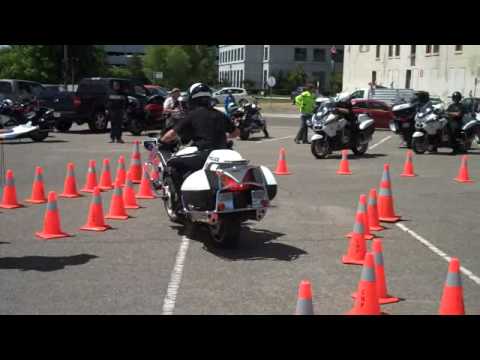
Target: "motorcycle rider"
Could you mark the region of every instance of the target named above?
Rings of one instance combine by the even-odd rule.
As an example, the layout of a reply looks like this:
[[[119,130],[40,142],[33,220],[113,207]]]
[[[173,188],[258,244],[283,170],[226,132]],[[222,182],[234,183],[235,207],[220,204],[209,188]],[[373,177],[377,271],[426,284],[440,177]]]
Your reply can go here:
[[[120,82],[116,81],[113,81],[112,88],[112,93],[108,96],[106,107],[108,111],[111,124],[111,133],[110,135],[111,139],[110,143],[118,142],[116,143],[125,143],[122,139],[122,132],[123,122],[126,114],[126,110],[128,103],[128,98],[124,91],[122,90]]]
[[[446,114],[448,117],[448,130],[452,148],[452,154],[456,154],[459,149],[459,144],[457,138],[460,134],[461,124],[462,126],[462,120],[465,113],[465,109],[462,103],[461,105],[462,96],[460,92],[457,91],[452,94],[452,98],[453,102],[447,109]]]
[[[186,117],[181,120],[159,140],[160,147],[167,148],[176,142],[177,136],[183,139],[188,139],[193,141],[193,145],[198,147],[199,151],[194,154],[186,156],[181,156],[170,160],[168,164],[172,171],[172,177],[175,187],[174,191],[178,194],[182,184],[187,175],[202,168],[211,151],[219,149],[228,149],[226,133],[231,138],[239,137],[239,131],[226,115],[212,107],[212,93],[210,88],[202,83],[196,83],[190,87],[188,93],[190,110]],[[177,201],[177,206],[181,205]]]
[[[353,111],[353,107],[352,102],[350,96],[344,96],[337,99],[336,104],[336,111],[344,116],[348,123],[348,127],[351,133],[352,137],[355,137],[358,131],[357,118]]]

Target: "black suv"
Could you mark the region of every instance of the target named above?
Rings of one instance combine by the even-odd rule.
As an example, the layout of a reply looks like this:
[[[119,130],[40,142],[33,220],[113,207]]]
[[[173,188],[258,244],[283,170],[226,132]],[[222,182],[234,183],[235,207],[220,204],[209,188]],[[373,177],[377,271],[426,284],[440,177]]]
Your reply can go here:
[[[80,125],[84,123],[88,123],[90,130],[97,132],[106,131],[108,124],[108,119],[106,111],[106,106],[107,100],[113,89],[113,82],[117,81],[128,95],[139,99],[142,104],[146,101],[146,97],[148,92],[143,85],[135,84],[130,80],[118,78],[85,78],[79,82],[77,91],[73,99],[73,104],[76,116],[73,118],[65,118],[62,120],[66,123],[63,129],[71,127],[73,121]]]

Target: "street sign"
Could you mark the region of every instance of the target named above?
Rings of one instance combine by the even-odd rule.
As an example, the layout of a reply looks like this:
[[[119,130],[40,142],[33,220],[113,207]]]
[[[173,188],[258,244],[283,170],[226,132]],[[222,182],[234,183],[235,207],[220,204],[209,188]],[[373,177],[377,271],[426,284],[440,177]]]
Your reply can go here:
[[[163,79],[163,72],[155,72],[155,78],[161,80]]]
[[[270,76],[267,81],[268,86],[272,88],[276,85],[276,81],[275,77],[271,76]]]

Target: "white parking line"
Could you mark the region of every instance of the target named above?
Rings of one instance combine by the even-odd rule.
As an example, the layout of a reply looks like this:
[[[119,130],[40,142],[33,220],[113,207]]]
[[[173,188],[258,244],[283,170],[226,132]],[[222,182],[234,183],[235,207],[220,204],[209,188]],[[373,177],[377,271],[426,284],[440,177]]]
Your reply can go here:
[[[190,241],[189,237],[183,236],[182,239],[179,250],[177,254],[175,264],[171,274],[169,285],[168,283],[167,293],[164,299],[162,315],[173,315],[174,310],[178,291],[182,278],[183,268]]]
[[[290,136],[279,138],[264,140],[256,142],[256,143],[260,143],[269,142],[278,141],[286,139],[293,138],[293,134],[292,136]]]
[[[401,223],[398,223],[395,225],[405,232],[409,234],[420,242],[433,252],[448,262],[450,263],[451,257],[444,252],[439,249],[430,242],[413,231]],[[461,265],[460,271],[478,285],[480,286],[480,278],[474,274],[469,270],[462,266]]]
[[[389,139],[393,137],[391,134],[390,136],[388,136],[382,139],[382,140],[375,144],[369,147],[369,151],[370,150],[389,140]]]

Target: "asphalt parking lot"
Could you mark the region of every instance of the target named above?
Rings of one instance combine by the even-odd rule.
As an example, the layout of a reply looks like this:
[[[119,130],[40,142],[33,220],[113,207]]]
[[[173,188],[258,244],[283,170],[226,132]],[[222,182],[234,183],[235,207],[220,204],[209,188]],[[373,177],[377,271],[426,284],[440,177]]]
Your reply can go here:
[[[78,228],[85,224],[90,200],[88,195],[78,199],[58,199],[63,231],[75,234],[70,238],[48,241],[38,240],[33,234],[42,228],[45,205],[31,205],[15,210],[0,209],[0,314],[283,314],[290,315],[295,311],[298,284],[304,279],[310,280],[313,288],[315,314],[345,314],[354,305],[350,295],[356,289],[362,267],[343,265],[340,260],[347,250],[348,242],[344,235],[351,231],[359,195],[379,185],[384,163],[390,163],[396,211],[404,220],[398,224],[387,224],[387,230],[376,233],[382,238],[389,293],[403,299],[400,303],[382,306],[388,314],[436,314],[448,268],[445,256],[458,257],[470,276],[462,275],[467,314],[480,314],[480,280],[478,208],[480,201],[480,149],[476,148],[469,155],[470,176],[476,181],[472,184],[460,184],[453,181],[460,165],[460,156],[450,156],[443,150],[437,155],[414,156],[415,178],[400,178],[405,158],[405,149],[399,147],[399,139],[386,131],[376,131],[368,156],[361,158],[350,157],[351,176],[336,176],[340,155],[322,161],[314,159],[308,145],[296,145],[293,141],[299,120],[285,117],[270,118],[271,140],[236,141],[235,149],[253,163],[275,168],[280,147],[285,147],[291,176],[278,176],[279,192],[266,218],[260,223],[250,222],[243,228],[239,250],[209,252],[202,245],[203,231],[187,238],[182,227],[168,221],[160,200],[140,200],[143,209],[129,211],[133,218],[126,221],[106,221],[115,228],[103,233],[80,232]],[[110,158],[114,173],[118,157],[124,154],[129,165],[133,141],[140,138],[125,135],[126,144],[107,144],[107,134],[89,134],[83,127],[66,134],[55,133],[43,143],[16,142],[5,144],[7,167],[14,170],[18,197],[21,202],[30,195],[35,166],[43,166],[46,191],[62,192],[67,162],[74,161],[78,187],[83,185],[89,159],[96,159],[98,175],[103,158]],[[108,210],[112,191],[102,193],[104,210]],[[142,148],[142,160],[147,157]]]

